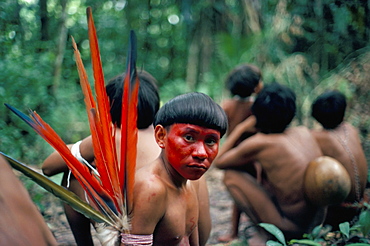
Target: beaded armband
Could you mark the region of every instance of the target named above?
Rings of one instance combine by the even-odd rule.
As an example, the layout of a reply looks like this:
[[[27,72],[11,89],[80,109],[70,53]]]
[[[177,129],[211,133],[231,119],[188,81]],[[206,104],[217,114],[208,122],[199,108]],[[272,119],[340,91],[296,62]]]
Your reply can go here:
[[[121,233],[121,241],[124,245],[129,246],[134,246],[149,245],[153,245],[153,234],[147,235],[141,235],[127,234]]]

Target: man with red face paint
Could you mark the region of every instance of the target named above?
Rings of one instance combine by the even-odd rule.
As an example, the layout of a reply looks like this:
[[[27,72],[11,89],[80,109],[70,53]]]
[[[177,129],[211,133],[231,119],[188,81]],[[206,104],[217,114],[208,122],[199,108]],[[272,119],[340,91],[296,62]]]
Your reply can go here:
[[[205,213],[209,213],[209,206],[200,204],[200,186],[198,181],[210,167],[217,154],[221,137],[225,134],[227,127],[227,118],[222,108],[207,95],[200,93],[189,93],[176,97],[168,102],[158,111],[153,124],[155,128],[155,138],[158,145],[162,150],[160,156],[153,162],[138,170],[136,175],[133,206],[130,213],[132,226],[130,235],[122,234],[122,245],[199,245],[199,233],[202,229],[201,217]]]

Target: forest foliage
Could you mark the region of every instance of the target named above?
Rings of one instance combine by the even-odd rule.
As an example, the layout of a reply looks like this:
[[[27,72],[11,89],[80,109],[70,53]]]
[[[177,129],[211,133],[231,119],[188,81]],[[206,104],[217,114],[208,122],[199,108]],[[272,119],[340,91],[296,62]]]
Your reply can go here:
[[[354,125],[359,128],[368,160],[370,159],[369,119],[370,43],[370,5],[368,1],[324,0],[265,0],[152,0],[144,1],[122,0],[103,1],[91,0],[5,0],[0,2],[0,73],[0,141],[1,151],[30,164],[38,164],[52,152],[52,148],[5,108],[4,103],[12,105],[24,112],[30,109],[37,111],[67,143],[74,142],[88,135],[89,129],[71,43],[71,36],[76,40],[92,84],[91,68],[86,19],[86,6],[92,6],[106,81],[124,71],[126,64],[126,55],[129,31],[134,29],[138,38],[138,68],[147,70],[157,78],[162,102],[182,93],[193,91],[205,92],[219,102],[229,96],[224,87],[224,81],[230,69],[241,63],[253,63],[262,69],[265,84],[276,81],[292,88],[297,95],[298,112],[294,124],[304,124],[310,127],[316,127],[309,111],[312,101],[321,93],[328,89],[338,89],[346,95],[348,102],[347,119]]]

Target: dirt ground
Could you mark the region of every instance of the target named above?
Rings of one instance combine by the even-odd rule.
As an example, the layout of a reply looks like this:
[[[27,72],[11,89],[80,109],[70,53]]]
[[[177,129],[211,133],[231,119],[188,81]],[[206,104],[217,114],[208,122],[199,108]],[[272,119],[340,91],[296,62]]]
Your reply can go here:
[[[212,222],[212,230],[207,245],[223,245],[216,240],[218,236],[229,232],[230,219],[231,217],[232,200],[230,196],[222,183],[223,172],[217,169],[211,169],[206,173],[206,177],[209,190]],[[68,246],[76,245],[72,234],[62,208],[61,203],[57,198],[51,197],[47,197],[49,206],[46,207],[43,214],[45,219],[57,240],[59,245]],[[239,229],[241,232],[248,223],[246,218],[242,217],[241,224]],[[95,236],[94,241],[97,246],[101,245]]]

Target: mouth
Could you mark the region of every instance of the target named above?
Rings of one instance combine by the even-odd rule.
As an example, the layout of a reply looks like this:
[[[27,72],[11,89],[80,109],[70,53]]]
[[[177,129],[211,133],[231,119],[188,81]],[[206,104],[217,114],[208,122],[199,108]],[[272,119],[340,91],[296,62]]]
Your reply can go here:
[[[199,164],[189,164],[188,167],[191,168],[200,169],[207,170],[209,169],[205,166],[207,165]]]

